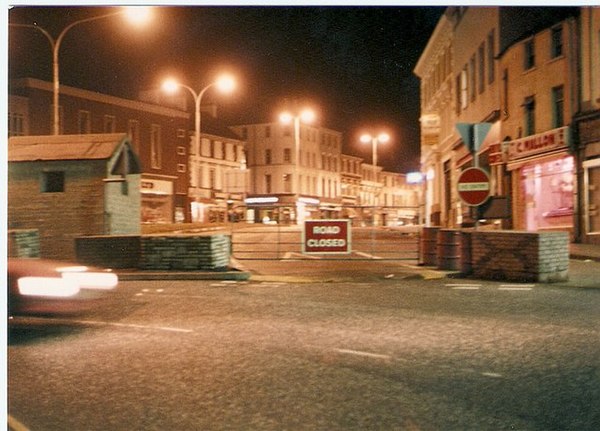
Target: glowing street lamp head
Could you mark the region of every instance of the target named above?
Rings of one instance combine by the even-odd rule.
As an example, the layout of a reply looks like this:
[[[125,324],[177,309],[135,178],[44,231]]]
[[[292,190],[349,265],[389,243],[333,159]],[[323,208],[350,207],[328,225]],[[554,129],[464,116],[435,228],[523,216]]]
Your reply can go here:
[[[178,91],[180,85],[175,79],[169,78],[163,82],[162,87],[163,91],[172,94]]]
[[[309,109],[304,109],[300,114],[300,118],[303,122],[308,123],[309,123],[313,122],[315,118],[315,112]]]
[[[360,141],[363,143],[368,143],[372,142],[372,136],[368,134],[364,134],[360,136]]]
[[[225,74],[226,75],[222,75],[216,80],[215,84],[219,90],[220,91],[224,93],[230,93],[235,89],[236,85],[235,79],[231,75]]]
[[[127,20],[138,27],[147,23],[151,20],[152,16],[152,12],[151,8],[147,7],[139,6],[129,6],[124,8],[124,14]]]
[[[380,143],[385,143],[389,141],[390,140],[390,136],[386,133],[380,133],[377,138]]]
[[[293,118],[293,116],[288,112],[285,112],[281,113],[279,118],[281,123],[285,124],[289,124],[292,122]]]

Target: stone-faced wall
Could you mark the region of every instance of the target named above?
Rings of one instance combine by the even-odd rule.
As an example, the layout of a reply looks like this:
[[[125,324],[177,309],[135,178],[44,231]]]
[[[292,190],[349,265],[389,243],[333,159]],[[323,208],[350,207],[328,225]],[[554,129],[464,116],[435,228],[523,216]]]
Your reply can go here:
[[[524,282],[551,282],[564,281],[568,279],[569,258],[569,232],[537,232],[507,231],[474,231],[470,232],[471,242],[471,264],[474,277],[484,279],[497,279]]]
[[[8,242],[7,249],[7,257],[32,258],[40,258],[40,252],[39,233],[37,229],[18,229],[16,230],[8,230],[7,235]]]
[[[213,235],[197,236],[182,235],[178,236],[143,236],[141,243],[140,269],[167,270],[219,270],[228,268],[231,252],[231,243],[229,235]]]
[[[145,236],[127,235],[113,235],[80,237],[76,239],[77,261],[85,264],[118,269],[127,268],[149,270],[225,270],[229,267],[231,252],[231,241],[229,235],[149,235]]]

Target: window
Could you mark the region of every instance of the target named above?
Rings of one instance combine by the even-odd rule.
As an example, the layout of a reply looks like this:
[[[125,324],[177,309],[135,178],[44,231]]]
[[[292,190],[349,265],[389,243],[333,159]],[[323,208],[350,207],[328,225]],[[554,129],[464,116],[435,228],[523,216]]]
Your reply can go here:
[[[270,164],[272,163],[272,154],[271,149],[266,149],[265,152],[265,164],[269,165]]]
[[[180,155],[185,156],[186,154],[186,148],[183,146],[177,146],[177,155]]]
[[[116,129],[116,120],[115,116],[111,115],[104,115],[103,129],[104,133],[115,133]]]
[[[470,101],[474,101],[476,97],[476,62],[475,55],[473,55],[470,60],[469,65],[469,91]]]
[[[136,151],[139,152],[139,144],[140,140],[139,127],[139,121],[137,120],[129,120],[128,123],[128,133],[131,140],[133,146]]]
[[[209,187],[211,190],[215,190],[216,188],[216,173],[215,169],[210,169],[209,172]]]
[[[41,193],[57,193],[65,191],[65,171],[49,171],[47,172],[43,172],[42,176]]]
[[[22,136],[25,134],[24,129],[24,118],[23,114],[15,113],[8,113],[8,128],[9,136]]]
[[[484,72],[485,74],[485,45],[483,42],[478,49],[478,90],[480,94],[484,91],[485,79]]]
[[[291,149],[289,148],[285,148],[284,151],[284,162],[289,163],[291,162]]]
[[[535,134],[535,100],[534,96],[530,96],[525,99],[523,106],[524,108],[524,136],[529,136]]]
[[[468,92],[467,70],[466,65],[461,72],[460,77],[460,106],[461,110],[463,110],[467,108],[468,104],[468,95],[467,90]]]
[[[266,138],[270,138],[271,136],[271,126],[267,125],[265,128],[265,136]]]
[[[91,131],[91,114],[89,111],[81,110],[78,113],[78,133],[81,134],[89,134]]]
[[[186,136],[186,131],[183,129],[178,129],[177,132],[177,137],[180,138],[185,138]]]
[[[535,48],[534,39],[530,39],[524,43],[524,70],[529,70],[535,66]]]
[[[272,185],[271,176],[272,175],[268,174],[266,175],[265,176],[265,193],[271,193]]]
[[[563,37],[562,26],[558,26],[551,29],[551,58],[556,58],[563,55]]]
[[[186,165],[184,164],[178,164],[177,167],[177,172],[181,173],[185,173],[186,171]]]
[[[284,188],[284,192],[287,193],[291,193],[292,191],[292,175],[290,174],[284,174],[283,176]]]
[[[154,124],[151,127],[150,145],[151,159],[151,168],[156,169],[161,169],[162,159],[161,133],[161,129],[160,125]]]
[[[552,102],[553,124],[553,128],[556,128],[564,126],[564,91],[563,86],[558,86],[553,88],[552,89]]]
[[[283,135],[286,136],[291,136],[291,127],[289,126],[284,126],[283,131]]]
[[[488,84],[494,83],[495,77],[494,58],[495,34],[493,29],[488,35],[487,42],[487,57],[488,79]]]

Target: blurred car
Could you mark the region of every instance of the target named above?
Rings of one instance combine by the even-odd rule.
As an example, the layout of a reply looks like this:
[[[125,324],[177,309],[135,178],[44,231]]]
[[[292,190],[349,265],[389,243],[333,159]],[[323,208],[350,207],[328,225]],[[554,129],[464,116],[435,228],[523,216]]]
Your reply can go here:
[[[118,276],[109,269],[96,268],[53,260],[29,258],[9,258],[7,264],[8,316],[20,315],[67,314],[82,312],[95,306],[105,298],[108,292],[115,289],[118,284]]]

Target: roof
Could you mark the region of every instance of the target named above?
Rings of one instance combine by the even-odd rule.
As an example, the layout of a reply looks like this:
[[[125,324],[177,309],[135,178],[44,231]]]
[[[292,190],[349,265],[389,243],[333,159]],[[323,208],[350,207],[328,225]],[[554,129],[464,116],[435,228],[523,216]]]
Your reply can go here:
[[[43,136],[22,136],[8,138],[8,162],[55,160],[97,160],[108,159],[114,154],[116,149],[124,140],[128,139],[128,135],[123,133],[114,134],[59,135]]]

